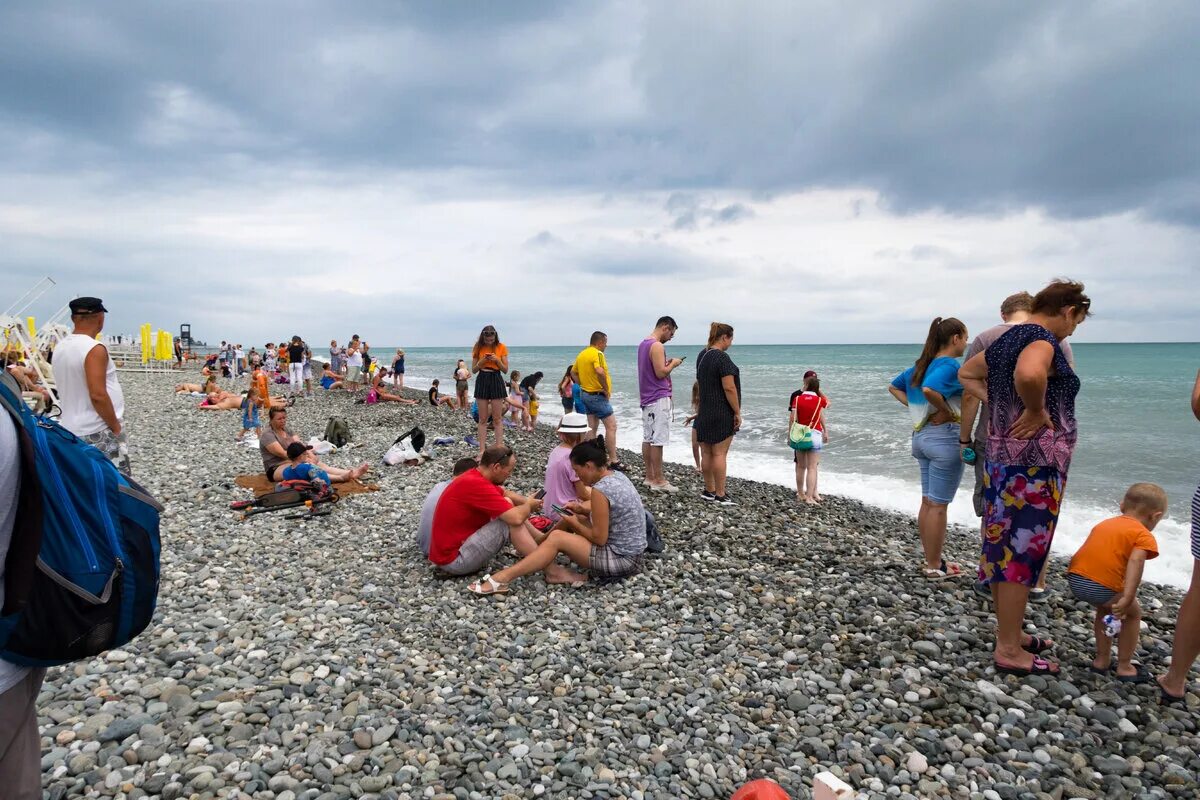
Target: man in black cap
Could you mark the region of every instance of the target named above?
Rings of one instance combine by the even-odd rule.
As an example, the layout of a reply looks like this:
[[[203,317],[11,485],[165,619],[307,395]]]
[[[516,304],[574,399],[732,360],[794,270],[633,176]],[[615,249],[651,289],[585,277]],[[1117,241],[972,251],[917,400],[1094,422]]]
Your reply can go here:
[[[106,348],[97,338],[104,326],[106,310],[101,300],[93,297],[79,297],[69,302],[74,328],[73,334],[64,338],[55,348],[52,366],[61,409],[60,424],[85,441],[101,450],[126,476],[130,473],[127,439],[123,425],[124,399],[114,365]]]

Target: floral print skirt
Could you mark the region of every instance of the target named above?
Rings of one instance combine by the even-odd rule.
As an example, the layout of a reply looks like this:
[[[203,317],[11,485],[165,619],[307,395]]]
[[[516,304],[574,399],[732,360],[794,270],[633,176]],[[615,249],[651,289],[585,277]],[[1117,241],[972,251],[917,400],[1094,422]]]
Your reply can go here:
[[[983,583],[1012,582],[1031,587],[1035,585],[1048,556],[1056,528],[1067,475],[1054,467],[1010,465],[986,462],[983,481],[983,504],[982,551],[979,569],[979,580]]]

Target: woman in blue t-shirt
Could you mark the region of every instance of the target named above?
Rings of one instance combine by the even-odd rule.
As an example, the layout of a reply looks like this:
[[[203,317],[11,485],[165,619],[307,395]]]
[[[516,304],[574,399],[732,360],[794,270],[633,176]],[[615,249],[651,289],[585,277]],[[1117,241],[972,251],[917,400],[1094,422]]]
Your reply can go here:
[[[923,350],[915,364],[896,377],[889,387],[889,392],[909,409],[913,425],[912,452],[920,467],[922,499],[918,517],[918,526],[925,559],[923,574],[930,581],[958,577],[965,574],[959,564],[947,563],[942,557],[947,525],[947,508],[956,493],[963,471],[959,443],[959,425],[963,388],[958,379],[959,359],[964,353],[968,342],[968,330],[958,318],[933,319]]]

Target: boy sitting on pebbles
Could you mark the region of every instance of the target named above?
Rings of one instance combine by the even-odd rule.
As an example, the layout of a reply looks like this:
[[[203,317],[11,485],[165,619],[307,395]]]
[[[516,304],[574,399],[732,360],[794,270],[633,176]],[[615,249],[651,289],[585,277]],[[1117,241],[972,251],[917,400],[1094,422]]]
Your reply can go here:
[[[1068,583],[1076,598],[1095,606],[1094,628],[1097,641],[1097,654],[1090,668],[1096,673],[1108,673],[1111,669],[1112,638],[1107,633],[1105,619],[1110,614],[1119,620],[1117,680],[1130,683],[1147,683],[1150,677],[1139,665],[1132,662],[1140,634],[1141,612],[1136,596],[1146,560],[1158,557],[1157,543],[1151,532],[1164,515],[1167,508],[1167,495],[1161,487],[1151,483],[1136,483],[1128,489],[1120,505],[1121,515],[1104,521],[1095,526],[1084,543],[1071,560],[1068,572]]]

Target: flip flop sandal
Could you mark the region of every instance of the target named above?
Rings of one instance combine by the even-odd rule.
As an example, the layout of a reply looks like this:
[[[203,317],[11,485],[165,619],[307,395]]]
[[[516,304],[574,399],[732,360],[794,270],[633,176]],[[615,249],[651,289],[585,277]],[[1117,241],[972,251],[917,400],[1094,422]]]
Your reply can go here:
[[[1160,686],[1160,695],[1159,704],[1165,706],[1175,706],[1186,707],[1186,694],[1177,696],[1169,693]]]
[[[1101,668],[1097,667],[1093,664],[1089,663],[1086,668],[1091,672],[1098,675],[1108,675],[1113,671],[1113,667],[1111,664],[1106,668]]]
[[[1043,639],[1037,636],[1031,636],[1030,642],[1022,646],[1023,650],[1037,655],[1054,647],[1054,641],[1047,639]]]
[[[922,573],[923,577],[931,581],[937,581],[949,579],[954,579],[962,577],[966,574],[958,564],[949,564],[943,559],[940,563],[939,569],[922,568]]]
[[[469,592],[481,596],[488,596],[496,594],[507,594],[509,591],[509,584],[499,582],[492,578],[491,574],[486,574],[481,580],[471,583],[467,588]]]
[[[1036,655],[1033,659],[1030,667],[1026,668],[1002,664],[997,661],[992,662],[998,674],[1013,675],[1020,677],[1027,677],[1031,675],[1057,675],[1060,671],[1052,668],[1052,664]]]
[[[1135,664],[1136,672],[1134,675],[1124,675],[1116,674],[1116,681],[1128,684],[1145,684],[1151,681],[1152,677],[1142,664]]]

